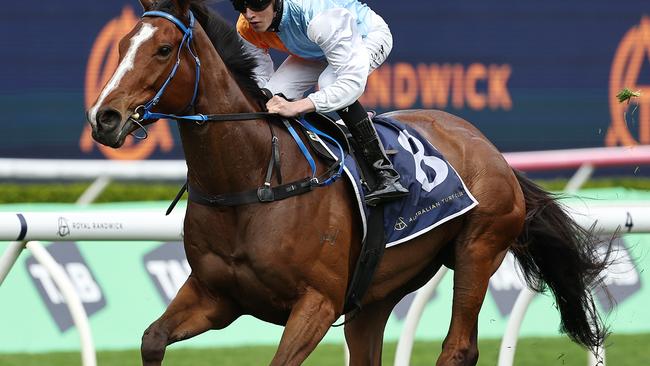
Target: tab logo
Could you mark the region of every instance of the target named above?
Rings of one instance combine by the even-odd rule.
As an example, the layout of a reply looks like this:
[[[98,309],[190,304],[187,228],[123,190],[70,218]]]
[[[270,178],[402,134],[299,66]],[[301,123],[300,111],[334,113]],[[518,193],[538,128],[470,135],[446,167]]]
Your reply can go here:
[[[102,289],[88,265],[82,256],[75,242],[58,242],[47,247],[47,251],[64,270],[71,281],[80,299],[89,318],[107,305]],[[75,326],[63,296],[48,271],[31,255],[26,261],[26,268],[37,290],[55,322],[62,333]]]
[[[143,259],[146,270],[165,304],[169,304],[176,295],[181,286],[185,283],[191,271],[184,252],[183,244],[179,242],[171,242],[163,244],[146,254]]]
[[[112,76],[118,65],[119,40],[135,26],[138,21],[131,6],[124,6],[121,15],[107,23],[97,36],[88,59],[85,82],[85,105],[86,109],[90,108],[93,104],[104,86]],[[90,125],[86,123],[80,138],[79,145],[82,152],[91,154],[95,145],[106,158],[124,160],[138,160],[145,159],[152,155],[158,147],[164,152],[170,152],[175,144],[167,120],[161,120],[148,126],[148,138],[144,140],[136,140],[131,137],[127,138],[123,146],[119,149],[115,149],[93,142]]]
[[[644,80],[648,80],[647,76],[650,72],[649,66],[650,58],[650,17],[644,16],[639,25],[632,27],[623,37],[615,54],[611,70],[609,96],[611,116],[611,123],[606,136],[605,145],[610,146],[622,145],[627,146],[642,144],[650,144],[650,85],[643,85],[639,83],[640,75],[646,75]],[[619,103],[616,97],[617,92],[626,87],[634,91],[641,90],[641,97],[632,99],[630,103]],[[628,125],[627,119],[632,120],[629,114],[633,109],[638,117],[638,123]]]

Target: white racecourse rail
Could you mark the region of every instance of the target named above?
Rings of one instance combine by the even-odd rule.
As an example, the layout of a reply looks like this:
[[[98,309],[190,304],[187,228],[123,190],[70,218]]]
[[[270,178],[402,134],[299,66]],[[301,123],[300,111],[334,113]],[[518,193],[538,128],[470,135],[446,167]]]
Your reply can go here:
[[[163,209],[155,210],[132,210],[126,211],[90,210],[63,212],[26,212],[18,213],[0,212],[0,241],[61,241],[65,240],[80,241],[84,240],[105,241],[182,241],[182,231],[184,212],[176,210],[166,217]]]
[[[64,212],[0,212],[0,241],[160,241],[182,241],[183,235],[182,228],[184,213],[179,209],[167,216],[160,209],[135,211],[89,210]],[[612,233],[618,229],[626,233],[650,233],[650,202],[622,205],[614,203],[583,203],[566,205],[568,212],[579,225],[587,228],[594,224],[605,233]]]
[[[83,365],[92,366],[96,364],[94,349],[86,316],[79,300],[65,275],[36,240],[152,240],[169,241],[182,239],[182,212],[166,217],[159,211],[153,212],[141,211],[129,212],[87,211],[81,212],[37,213],[33,212],[0,213],[0,241],[14,241],[0,258],[0,286],[24,246],[33,251],[35,257],[46,266],[63,292],[76,324],[80,329]],[[142,161],[64,160],[0,159],[0,179],[68,179],[72,180],[95,179],[94,183],[77,203],[88,204],[98,196],[111,179],[130,180],[184,180],[187,172],[185,162],[176,160]],[[638,164],[650,164],[650,145],[633,147],[580,149],[531,152],[505,153],[505,158],[513,167],[525,171],[580,168],[570,185],[575,189],[590,176],[595,166],[618,166]],[[630,232],[650,232],[650,219],[650,207],[641,205],[633,207],[628,206],[575,207],[574,217],[582,226],[589,226],[595,221],[608,232],[633,222]],[[419,292],[407,317],[395,361],[396,366],[408,365],[416,326],[422,311],[417,309],[419,298],[429,298],[419,294],[433,290],[444,274],[440,272]],[[514,329],[514,340],[507,357],[498,361],[500,366],[511,365],[519,326],[521,319],[516,319]],[[528,304],[523,304],[522,317]]]

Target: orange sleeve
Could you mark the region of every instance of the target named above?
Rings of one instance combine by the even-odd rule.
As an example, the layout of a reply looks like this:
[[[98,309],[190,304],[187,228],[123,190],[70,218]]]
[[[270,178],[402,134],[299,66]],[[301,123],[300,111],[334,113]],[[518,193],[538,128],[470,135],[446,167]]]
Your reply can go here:
[[[241,13],[237,22],[237,30],[240,35],[249,42],[259,48],[267,50],[271,48],[285,52],[290,53],[275,32],[267,32],[259,33],[252,29],[250,25]]]

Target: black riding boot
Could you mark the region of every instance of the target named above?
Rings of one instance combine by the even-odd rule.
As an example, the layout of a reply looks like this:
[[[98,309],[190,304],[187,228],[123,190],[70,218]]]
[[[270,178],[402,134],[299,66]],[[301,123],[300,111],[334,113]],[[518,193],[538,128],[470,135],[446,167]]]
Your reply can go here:
[[[367,113],[358,101],[351,105],[337,112],[350,131],[352,135],[360,146],[362,155],[368,164],[372,167],[375,174],[376,184],[365,197],[366,203],[373,206],[408,195],[410,192],[399,183],[400,175],[393,167],[385,152],[384,148],[370,119]]]

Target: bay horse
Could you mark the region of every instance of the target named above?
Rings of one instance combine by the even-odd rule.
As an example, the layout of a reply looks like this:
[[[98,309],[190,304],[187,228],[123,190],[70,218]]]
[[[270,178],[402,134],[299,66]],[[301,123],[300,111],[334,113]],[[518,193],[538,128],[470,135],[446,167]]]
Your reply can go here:
[[[529,286],[539,292],[548,287],[554,295],[561,315],[561,328],[573,340],[591,350],[600,345],[605,333],[590,293],[606,263],[598,256],[591,232],[580,228],[565,212],[555,198],[510,167],[496,148],[472,125],[458,117],[436,110],[393,111],[390,116],[418,130],[449,160],[480,204],[474,209],[406,243],[387,248],[356,318],[348,319],[344,329],[352,365],[380,365],[384,328],[391,311],[401,298],[426,283],[443,264],[454,270],[452,320],[436,365],[476,365],[478,358],[478,315],[492,274],[497,270],[509,249],[516,256]],[[184,247],[192,272],[162,316],[150,325],[142,337],[141,353],[143,365],[161,365],[167,345],[213,329],[223,329],[244,313],[285,327],[271,365],[300,365],[343,312],[345,296],[362,243],[361,223],[353,205],[354,193],[348,183],[338,181],[330,186],[276,202],[214,207],[188,202],[184,224]],[[120,42],[120,65],[87,113],[95,141],[118,149],[128,135],[144,124],[156,122],[148,109],[169,113],[220,114],[255,113],[263,110],[261,94],[253,78],[254,59],[245,53],[236,31],[201,0],[140,0],[146,14]],[[255,189],[265,178],[273,128],[279,140],[284,179],[288,181],[309,177],[309,167],[287,131],[275,126],[264,117],[246,121],[178,122],[188,170],[188,185],[211,195]],[[319,170],[327,167],[318,161]]]

